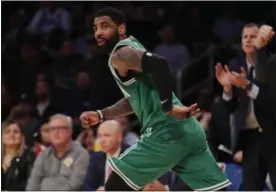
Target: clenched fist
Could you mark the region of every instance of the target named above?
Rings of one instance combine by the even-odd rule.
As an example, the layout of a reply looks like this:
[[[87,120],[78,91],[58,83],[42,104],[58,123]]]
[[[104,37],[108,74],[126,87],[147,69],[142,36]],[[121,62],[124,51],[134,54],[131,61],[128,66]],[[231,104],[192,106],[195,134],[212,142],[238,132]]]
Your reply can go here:
[[[87,129],[91,127],[91,126],[99,123],[100,122],[100,118],[98,113],[94,111],[86,111],[88,112],[83,112],[80,117],[80,119],[82,127]]]
[[[261,26],[256,39],[254,43],[255,47],[260,48],[264,47],[274,35],[275,33],[275,32],[271,26],[267,25],[263,25]]]

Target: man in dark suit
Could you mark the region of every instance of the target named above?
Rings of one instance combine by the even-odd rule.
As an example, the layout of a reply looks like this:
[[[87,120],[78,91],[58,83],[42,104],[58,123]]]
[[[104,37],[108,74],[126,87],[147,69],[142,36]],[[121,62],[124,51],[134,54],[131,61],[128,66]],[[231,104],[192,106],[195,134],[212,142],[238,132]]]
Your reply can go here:
[[[275,136],[273,140],[273,135],[275,135],[275,94],[273,98],[273,89],[269,82],[262,82],[256,74],[254,59],[255,44],[259,31],[258,25],[250,24],[244,27],[242,37],[243,52],[244,50],[245,56],[240,56],[231,62],[229,64],[229,70],[227,66],[223,69],[221,65],[216,65],[216,75],[218,80],[224,89],[223,98],[226,102],[229,110],[235,113],[236,128],[242,131],[236,131],[241,133],[239,139],[243,153],[243,190],[263,190],[267,172],[269,169],[270,176],[275,179],[273,170],[276,166],[272,161],[276,162],[270,153],[274,150],[275,144]]]
[[[122,144],[123,138],[123,129],[118,121],[114,120],[109,120],[104,122],[99,126],[98,131],[98,136],[102,152],[96,152],[92,153],[89,166],[86,177],[84,183],[83,189],[87,191],[104,191],[104,184],[106,181],[112,170],[110,168],[107,162],[107,157],[117,157],[123,153],[127,153],[127,149],[129,146]],[[165,174],[165,175],[161,177],[151,185],[146,187],[150,188],[154,188],[159,187],[155,190],[162,190],[166,189],[167,185],[169,182],[169,174]]]

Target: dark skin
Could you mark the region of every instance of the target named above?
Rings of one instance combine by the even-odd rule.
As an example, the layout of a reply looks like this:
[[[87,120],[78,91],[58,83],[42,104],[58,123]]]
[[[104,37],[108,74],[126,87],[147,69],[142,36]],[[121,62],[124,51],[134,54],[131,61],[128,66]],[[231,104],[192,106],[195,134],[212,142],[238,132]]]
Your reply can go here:
[[[110,17],[106,16],[102,16],[94,18],[94,26],[95,38],[99,46],[106,48],[110,53],[117,42],[126,38],[126,28],[125,24],[116,24]],[[116,69],[120,76],[125,77],[131,71],[138,72],[142,73],[142,59],[143,55],[146,50],[140,50],[133,48],[129,46],[125,46],[116,50],[111,56],[112,65]],[[124,116],[134,113],[129,103],[127,98],[123,98],[113,105],[102,110],[105,119],[110,119]],[[167,114],[180,118],[185,118],[189,115],[194,115],[199,112],[199,110],[196,103],[188,107],[173,106],[172,110]],[[88,128],[92,125],[99,123],[100,120],[97,112],[91,111],[81,113],[80,119],[84,128]]]

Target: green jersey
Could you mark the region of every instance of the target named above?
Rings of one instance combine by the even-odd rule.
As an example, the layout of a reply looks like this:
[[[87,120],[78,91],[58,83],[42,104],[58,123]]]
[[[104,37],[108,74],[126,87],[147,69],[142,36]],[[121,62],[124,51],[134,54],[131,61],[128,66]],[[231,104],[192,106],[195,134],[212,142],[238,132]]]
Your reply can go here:
[[[141,134],[145,133],[147,128],[159,126],[165,123],[175,122],[177,119],[168,115],[164,113],[161,107],[161,102],[157,91],[154,84],[151,74],[146,73],[142,73],[139,77],[135,77],[123,82],[119,77],[116,72],[112,65],[111,58],[109,58],[108,64],[113,75],[119,87],[124,95],[128,100],[132,108],[134,113],[136,114],[142,125]],[[139,49],[145,50],[142,44],[140,44],[138,40],[131,36],[129,38],[119,41],[114,48],[111,54],[115,51],[117,47],[126,46],[130,46],[134,48]],[[177,98],[173,92],[173,105],[183,106],[182,105],[178,98]]]

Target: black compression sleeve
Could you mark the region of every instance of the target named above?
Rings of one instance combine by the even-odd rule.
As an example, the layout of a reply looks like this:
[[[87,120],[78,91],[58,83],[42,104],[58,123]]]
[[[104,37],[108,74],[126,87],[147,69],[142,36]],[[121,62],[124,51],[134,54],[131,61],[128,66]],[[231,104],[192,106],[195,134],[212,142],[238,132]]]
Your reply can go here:
[[[157,55],[147,52],[145,52],[142,59],[142,68],[143,72],[147,72],[151,74],[152,74],[153,79],[161,101],[160,100],[163,109],[166,113],[172,109],[172,96],[174,80],[170,72],[167,61],[163,58]]]

